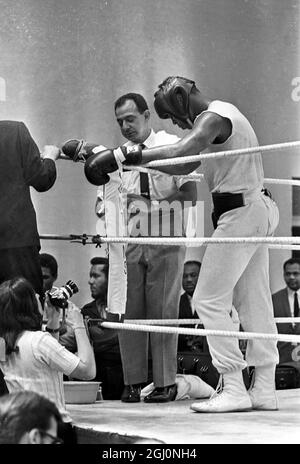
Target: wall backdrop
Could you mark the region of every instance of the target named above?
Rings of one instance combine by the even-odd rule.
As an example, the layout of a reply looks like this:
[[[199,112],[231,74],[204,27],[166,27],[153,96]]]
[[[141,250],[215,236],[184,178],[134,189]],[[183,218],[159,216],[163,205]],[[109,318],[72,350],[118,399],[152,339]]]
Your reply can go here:
[[[149,102],[154,129],[161,128],[182,135],[170,122],[158,120],[153,109],[153,94],[158,84],[169,75],[181,75],[194,79],[200,89],[210,97],[227,100],[237,105],[253,124],[261,144],[277,143],[299,139],[300,96],[299,17],[299,2],[295,0],[172,0],[18,0],[10,1],[0,0],[1,19],[0,24],[0,118],[24,121],[41,149],[44,144],[62,144],[66,139],[81,137],[109,146],[116,146],[123,141],[114,118],[113,103],[121,94],[131,91],[142,93]],[[40,234],[95,233],[96,218],[94,211],[96,188],[86,182],[81,165],[59,160],[57,164],[58,176],[56,184],[49,192],[41,194],[31,192],[37,213]],[[90,300],[88,284],[89,261],[92,256],[105,254],[105,250],[89,245],[84,246],[67,242],[42,241],[42,251],[54,254],[59,263],[59,285],[71,278],[77,282],[81,290],[74,300],[80,305]],[[264,156],[265,177],[289,178],[300,175],[300,160],[299,149]],[[284,186],[269,186],[279,206],[281,219],[276,236],[291,236],[291,188]],[[271,288],[273,292],[283,285],[281,273],[282,262],[290,256],[290,251],[271,250]],[[212,231],[210,220],[210,200],[205,183],[199,186],[200,198],[205,201],[205,235],[209,236]],[[202,258],[203,250],[188,249],[188,257]]]

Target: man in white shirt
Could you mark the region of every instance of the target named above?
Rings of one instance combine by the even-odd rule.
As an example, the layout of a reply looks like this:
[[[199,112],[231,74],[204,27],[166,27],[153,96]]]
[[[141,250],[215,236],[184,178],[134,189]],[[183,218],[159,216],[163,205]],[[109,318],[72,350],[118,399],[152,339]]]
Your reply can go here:
[[[178,314],[182,272],[185,254],[185,246],[162,246],[129,244],[126,251],[128,287],[125,319],[159,319],[178,318]],[[183,211],[186,206],[193,206],[197,196],[196,184],[192,182],[183,182],[162,173],[154,174],[142,173],[135,171],[125,171],[122,175],[123,186],[126,196],[129,234],[134,237],[165,236],[183,236]],[[176,396],[175,378],[177,370],[177,336],[173,334],[162,334],[139,332],[119,331],[119,338],[123,367],[125,388],[121,400],[125,402],[140,402],[141,387],[148,381],[148,371],[149,337],[151,345],[152,371],[155,390],[144,398],[144,402],[165,402],[174,400]],[[115,103],[115,114],[123,136],[128,140],[125,145],[129,147],[141,143],[146,147],[175,143],[179,138],[164,131],[155,132],[151,127],[149,108],[143,96],[135,93],[129,93],[119,98]],[[170,205],[174,206],[174,214],[170,209]]]
[[[300,317],[299,311],[300,297],[300,260],[293,258],[291,258],[283,263],[283,275],[286,285],[287,286],[272,295],[274,314],[275,317]],[[293,361],[292,353],[296,348],[296,344],[287,342],[278,342],[279,358],[279,362],[282,363]],[[292,334],[300,334],[300,323],[281,323],[277,325],[279,333]]]

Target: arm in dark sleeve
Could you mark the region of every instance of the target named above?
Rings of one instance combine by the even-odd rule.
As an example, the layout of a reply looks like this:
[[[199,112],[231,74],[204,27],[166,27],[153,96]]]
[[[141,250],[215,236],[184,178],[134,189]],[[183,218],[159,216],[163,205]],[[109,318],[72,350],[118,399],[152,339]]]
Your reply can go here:
[[[99,324],[91,324],[89,327],[89,331],[90,337],[92,341],[94,349],[96,349],[104,345],[111,345],[114,341],[117,336],[116,330],[108,329],[103,327]],[[81,309],[81,311],[84,317],[93,318],[99,319],[99,315],[97,311],[92,305],[87,305]]]
[[[25,124],[21,122],[19,126],[18,134],[21,153],[23,171],[26,184],[33,187],[38,191],[41,192],[49,190],[54,184],[56,179],[56,169],[55,162],[50,159],[41,159],[39,150],[35,142],[31,136]]]
[[[97,348],[98,346],[102,346],[106,344],[111,344],[112,340],[117,336],[115,331],[111,329],[103,328],[101,328],[101,326],[94,325],[90,325],[89,330],[90,336],[94,347]]]

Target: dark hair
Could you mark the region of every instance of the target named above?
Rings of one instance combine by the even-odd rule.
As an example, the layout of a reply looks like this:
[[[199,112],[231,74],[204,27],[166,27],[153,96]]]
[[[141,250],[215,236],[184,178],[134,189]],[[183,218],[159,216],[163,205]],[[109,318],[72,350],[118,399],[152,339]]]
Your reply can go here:
[[[46,398],[32,391],[21,391],[5,395],[0,398],[0,444],[18,444],[24,434],[35,428],[46,431],[50,428],[50,421],[52,417],[59,423],[63,420],[55,404]]]
[[[49,269],[53,277],[57,277],[58,269],[58,265],[56,260],[52,255],[45,253],[41,253],[40,256],[40,263],[41,267],[45,267]]]
[[[284,271],[286,270],[286,266],[288,265],[297,264],[300,266],[300,260],[296,258],[292,258],[288,259],[288,260],[284,262],[283,267]]]
[[[90,264],[93,265],[103,265],[103,269],[102,270],[105,275],[107,280],[108,280],[109,265],[109,261],[108,258],[102,257],[95,257],[91,259]]]
[[[26,330],[36,331],[41,329],[42,317],[39,311],[36,296],[33,288],[29,281],[22,277],[17,277],[3,282],[0,286],[0,337],[4,338],[6,345],[6,354],[8,355],[17,350],[15,346],[17,337],[21,333]]]
[[[200,270],[201,266],[201,262],[196,260],[189,260],[191,261],[187,261],[184,263],[184,267],[186,265],[197,265],[199,268]]]
[[[128,93],[124,95],[123,95],[117,99],[114,105],[115,112],[118,107],[124,105],[127,100],[131,100],[134,101],[138,110],[140,114],[144,113],[144,111],[148,110],[148,105],[145,99],[142,95],[135,93]]]

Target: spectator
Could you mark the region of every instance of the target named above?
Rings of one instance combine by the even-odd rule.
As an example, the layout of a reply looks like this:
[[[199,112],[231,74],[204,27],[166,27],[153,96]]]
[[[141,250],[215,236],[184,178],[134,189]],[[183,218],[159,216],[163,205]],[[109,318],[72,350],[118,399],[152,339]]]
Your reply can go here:
[[[39,192],[47,191],[52,187],[56,179],[56,169],[55,162],[59,156],[61,150],[54,146],[45,146],[42,155],[24,123],[15,121],[0,121],[0,215],[1,219],[0,230],[0,283],[13,277],[22,276],[29,280],[38,294],[42,296],[43,291],[41,270],[39,259],[40,242],[37,227],[36,216],[30,195],[30,187],[34,188]]]
[[[64,442],[57,436],[58,429],[61,423],[61,416],[57,408],[53,402],[42,396],[32,391],[21,391],[14,393],[5,395],[0,400],[0,444],[60,444]]]
[[[199,317],[193,303],[192,297],[197,283],[201,265],[200,261],[186,261],[184,264],[184,268],[182,280],[182,287],[185,292],[181,295],[179,307],[179,319],[199,319]],[[179,335],[178,340],[178,351],[188,351],[196,349],[202,352],[209,352],[206,337],[201,336]],[[190,325],[192,324],[187,324],[182,327],[188,327],[205,328],[202,324]]]
[[[124,387],[121,358],[117,331],[113,329],[102,328],[99,324],[90,324],[89,331],[94,350],[96,362],[96,376],[95,380],[101,381],[103,399],[111,400],[114,399],[120,399],[122,391]],[[97,257],[91,258],[91,265],[89,283],[93,301],[85,305],[82,309],[82,313],[85,318],[100,319],[107,320],[107,299],[108,277],[109,267],[107,258]]]
[[[52,255],[45,253],[41,253],[40,256],[40,263],[42,272],[43,284],[43,291],[45,292],[51,290],[55,281],[56,281],[58,274],[58,267],[57,260]]]
[[[182,271],[185,253],[185,246],[158,246],[129,244],[126,251],[127,269],[127,290],[126,319],[159,319],[178,318],[178,313]],[[191,206],[196,199],[197,191],[195,182],[180,182],[171,177],[161,174],[140,173],[136,171],[128,171],[121,174],[127,198],[130,236],[183,236],[182,210],[187,203]],[[130,93],[120,97],[115,103],[115,115],[123,136],[128,140],[125,144],[126,148],[140,143],[147,147],[174,143],[180,138],[162,131],[155,133],[151,127],[148,105],[143,96],[135,93]],[[144,402],[165,402],[174,400],[176,396],[175,378],[177,369],[177,335],[152,333],[150,335],[154,390],[144,398]],[[125,402],[139,402],[141,389],[148,380],[148,351],[149,333],[137,332],[133,336],[132,332],[120,331],[119,337],[123,368],[125,387],[121,400]],[[170,204],[175,205],[173,216],[170,212]],[[169,226],[168,231],[164,233],[164,226]],[[165,215],[164,204],[167,210]]]
[[[299,311],[300,265],[300,260],[292,258],[284,262],[283,267],[283,275],[286,287],[272,295],[274,314],[275,318],[286,317],[300,317]],[[292,354],[297,345],[296,343],[284,342],[278,342],[279,358],[279,363],[283,363],[293,361]],[[279,323],[277,326],[279,333],[292,334],[300,334],[300,323]]]
[[[182,294],[180,300],[179,314],[179,318],[183,319],[187,319],[194,318],[198,319],[199,317],[194,307],[193,306],[192,297],[197,283],[201,265],[200,261],[187,261],[184,263],[184,267],[182,279],[182,286],[185,293]]]
[[[88,326],[90,339],[94,350],[96,365],[96,375],[95,380],[101,381],[102,393],[103,399],[109,400],[120,399],[122,391],[124,387],[121,358],[117,331],[113,329],[102,328],[100,323],[87,322],[91,319],[98,319],[107,320],[107,300],[108,278],[109,266],[107,258],[99,257],[95,257],[91,259],[91,265],[89,281],[90,288],[93,301],[85,305],[81,310]],[[68,314],[66,320],[68,328],[67,332],[59,337],[59,341],[69,350],[75,352],[77,348],[73,330],[68,327]]]
[[[63,374],[78,379],[89,380],[94,378],[96,373],[94,355],[85,328],[82,315],[77,307],[69,301],[68,314],[68,319],[74,330],[78,349],[77,356],[71,353],[58,343],[57,339],[59,330],[60,310],[52,305],[46,296],[45,305],[47,312],[47,323],[46,332],[41,331],[42,317],[39,312],[36,297],[32,286],[25,278],[15,278],[4,282],[0,286],[0,335],[5,341],[5,360],[1,357],[0,366],[4,374],[6,383],[10,394],[19,390],[31,390],[42,394],[57,405],[64,422],[61,433],[65,443],[75,442],[75,436],[71,418],[66,410],[63,389]]]

